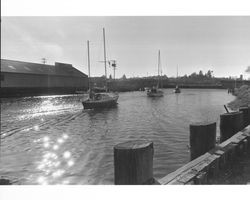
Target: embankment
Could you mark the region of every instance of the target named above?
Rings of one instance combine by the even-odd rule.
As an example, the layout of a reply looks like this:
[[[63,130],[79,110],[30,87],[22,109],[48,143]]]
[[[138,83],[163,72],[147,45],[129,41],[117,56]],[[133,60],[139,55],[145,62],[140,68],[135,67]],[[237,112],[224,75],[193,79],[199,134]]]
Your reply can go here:
[[[246,85],[241,86],[239,89],[238,88],[235,92],[236,99],[229,103],[228,106],[230,109],[235,110],[239,109],[241,107],[248,107],[246,106],[250,105],[250,86]]]

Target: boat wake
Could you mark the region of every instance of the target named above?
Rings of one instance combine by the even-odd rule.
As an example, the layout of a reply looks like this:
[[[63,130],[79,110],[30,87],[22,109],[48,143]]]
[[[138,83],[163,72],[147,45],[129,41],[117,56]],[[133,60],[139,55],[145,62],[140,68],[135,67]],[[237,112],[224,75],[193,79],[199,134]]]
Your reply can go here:
[[[13,135],[14,134],[21,132],[27,132],[33,130],[41,130],[49,128],[47,127],[55,126],[59,126],[63,124],[66,124],[74,120],[79,117],[81,117],[87,113],[82,112],[78,112],[78,113],[73,114],[69,116],[68,115],[62,118],[58,119],[49,119],[40,123],[36,123],[35,125],[30,125],[24,126],[20,128],[17,128],[11,129],[1,132],[1,139],[4,139]]]

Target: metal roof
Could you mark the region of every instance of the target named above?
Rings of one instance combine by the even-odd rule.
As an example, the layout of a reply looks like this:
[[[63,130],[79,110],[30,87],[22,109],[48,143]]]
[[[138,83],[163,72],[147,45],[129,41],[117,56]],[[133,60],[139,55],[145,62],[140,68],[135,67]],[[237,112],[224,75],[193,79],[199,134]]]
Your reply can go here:
[[[5,59],[1,59],[1,72],[18,73],[28,74],[47,75],[53,75],[66,76],[83,77],[87,77],[87,75],[78,70],[71,65],[72,64],[60,63],[56,62],[55,65],[47,65],[43,64],[26,62],[20,61],[9,60]]]

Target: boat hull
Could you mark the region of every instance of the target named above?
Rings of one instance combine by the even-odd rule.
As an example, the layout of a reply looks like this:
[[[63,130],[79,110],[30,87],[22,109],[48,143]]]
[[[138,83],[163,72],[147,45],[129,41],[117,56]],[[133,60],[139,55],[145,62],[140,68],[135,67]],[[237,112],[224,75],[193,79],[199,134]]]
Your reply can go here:
[[[180,93],[181,92],[179,88],[177,89],[176,90],[175,88],[174,93]]]
[[[163,92],[161,91],[157,91],[159,92],[147,92],[147,95],[150,97],[162,97],[163,96]]]
[[[117,98],[114,98],[109,100],[93,101],[89,101],[87,100],[82,102],[82,104],[85,110],[86,109],[100,109],[114,107],[117,105],[118,96]]]

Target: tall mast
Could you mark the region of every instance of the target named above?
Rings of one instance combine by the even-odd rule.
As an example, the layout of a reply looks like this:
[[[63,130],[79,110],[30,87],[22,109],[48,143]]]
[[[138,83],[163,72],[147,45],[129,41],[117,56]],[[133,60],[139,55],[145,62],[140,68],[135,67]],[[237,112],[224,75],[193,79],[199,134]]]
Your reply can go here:
[[[178,64],[177,66],[177,79],[178,77]]]
[[[88,60],[88,76],[89,76],[88,81],[89,89],[91,93],[91,87],[90,74],[90,59],[89,46],[89,40],[87,40],[87,46]]]
[[[160,49],[158,52],[158,86],[159,88],[160,80],[160,63],[161,65],[160,60]]]
[[[162,76],[162,68],[161,71],[161,76],[160,74],[161,82],[161,88],[163,88],[163,83],[162,79],[163,81]]]
[[[106,92],[107,90],[107,75],[106,62],[107,62],[106,59],[106,51],[105,36],[105,28],[103,28],[103,36],[104,50],[104,59],[105,73],[105,80]]]

